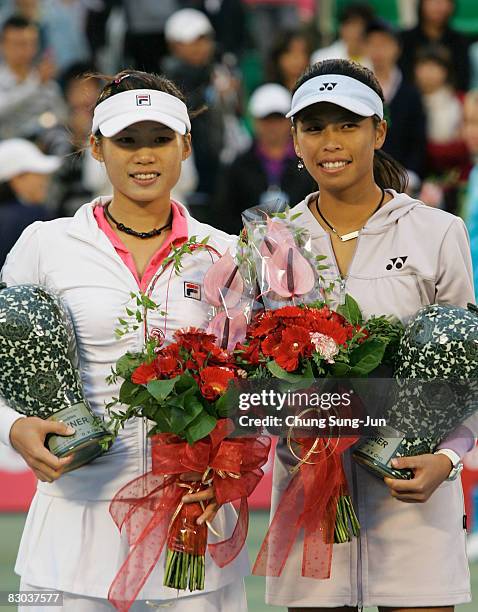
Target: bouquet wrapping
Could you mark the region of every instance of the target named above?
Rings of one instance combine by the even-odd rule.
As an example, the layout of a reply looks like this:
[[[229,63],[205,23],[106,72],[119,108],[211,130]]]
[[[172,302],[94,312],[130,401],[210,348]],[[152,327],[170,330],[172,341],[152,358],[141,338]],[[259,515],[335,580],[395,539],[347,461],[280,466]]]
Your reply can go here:
[[[104,449],[100,443],[109,435],[100,419],[94,415],[85,396],[77,367],[78,361],[73,327],[67,309],[56,295],[44,287],[33,285],[22,285],[7,287],[3,284],[0,293],[0,393],[9,406],[24,415],[65,422],[73,427],[77,433],[68,437],[53,435],[47,436],[46,445],[58,458],[74,453],[74,458],[68,466],[67,471],[78,468],[101,454]]]

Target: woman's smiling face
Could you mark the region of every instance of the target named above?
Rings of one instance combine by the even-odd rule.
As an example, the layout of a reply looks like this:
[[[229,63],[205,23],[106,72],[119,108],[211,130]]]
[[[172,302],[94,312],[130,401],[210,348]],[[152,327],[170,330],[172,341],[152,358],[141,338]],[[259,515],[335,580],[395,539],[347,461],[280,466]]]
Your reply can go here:
[[[105,163],[106,170],[115,192],[115,198],[119,195],[136,202],[146,203],[167,198],[178,180],[181,172],[181,164],[191,153],[191,135],[182,136],[165,125],[151,121],[143,121],[129,126],[111,138],[102,137],[98,142],[92,137],[92,153],[96,159]]]
[[[385,139],[386,131],[386,122],[382,121],[377,125],[372,117],[362,117],[334,104],[323,102],[313,105],[301,112],[295,121],[293,130],[295,149],[298,156],[302,158],[306,168],[322,189],[334,191],[341,191],[364,180],[373,179],[373,162],[375,150],[381,148]]]

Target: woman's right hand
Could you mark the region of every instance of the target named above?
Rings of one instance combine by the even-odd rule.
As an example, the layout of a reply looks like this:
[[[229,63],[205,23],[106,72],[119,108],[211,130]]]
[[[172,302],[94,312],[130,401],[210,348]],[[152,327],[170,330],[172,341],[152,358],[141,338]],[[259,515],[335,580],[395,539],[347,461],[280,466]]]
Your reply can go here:
[[[38,479],[44,482],[52,482],[61,476],[64,470],[73,459],[73,454],[60,459],[50,452],[44,445],[47,434],[53,433],[59,435],[68,436],[76,433],[73,428],[62,422],[44,420],[37,417],[20,418],[14,422],[10,430],[10,440],[12,445],[21,455]]]

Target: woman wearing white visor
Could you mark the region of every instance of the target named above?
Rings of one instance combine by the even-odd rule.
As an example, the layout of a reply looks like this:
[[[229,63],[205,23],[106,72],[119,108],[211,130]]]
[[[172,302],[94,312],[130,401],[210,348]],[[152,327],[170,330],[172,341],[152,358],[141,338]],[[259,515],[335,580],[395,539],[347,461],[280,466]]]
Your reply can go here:
[[[105,403],[120,390],[105,383],[111,367],[123,353],[140,349],[144,338],[141,328],[116,340],[114,333],[119,317],[123,317],[132,292],[146,291],[170,249],[196,235],[198,242],[209,235],[209,242],[220,254],[235,247],[235,238],[194,220],[182,205],[171,200],[170,192],[179,178],[182,163],[191,153],[190,118],[182,95],[171,81],[159,76],[136,71],[119,73],[101,92],[94,114],[91,141],[93,156],[104,163],[113,187],[113,196],[98,199],[81,207],[74,217],[36,223],[27,228],[7,258],[1,277],[8,284],[33,283],[47,285],[59,293],[69,308],[76,329],[85,393],[95,413],[102,415]],[[61,474],[68,459],[58,460],[43,447],[46,432],[53,431],[67,435],[66,426],[24,417],[2,404],[0,408],[0,439],[20,452],[40,480],[28,515],[15,569],[22,576],[20,589],[37,592],[47,589],[63,591],[63,607],[39,607],[41,611],[94,612],[113,609],[107,598],[110,585],[128,552],[109,513],[109,502],[124,485],[150,469],[150,451],[146,425],[140,418],[128,423],[110,451],[77,471]],[[207,558],[205,591],[190,593],[163,587],[164,557],[160,559],[130,609],[141,611],[164,606],[169,610],[209,612],[224,610],[243,612],[247,609],[243,579],[250,569],[245,549],[232,563],[221,569]],[[202,250],[184,258],[181,276],[167,273],[160,275],[150,297],[162,306],[168,298],[167,320],[157,310],[149,314],[149,327],[166,330],[167,341],[177,328],[205,325],[209,305],[201,300],[200,283],[212,260]],[[235,513],[230,505],[218,509],[214,499],[208,499],[202,519],[210,519],[221,538],[229,537],[235,525]],[[199,287],[194,295],[184,290],[187,282]]]
[[[373,314],[392,314],[406,322],[421,306],[431,303],[446,303],[464,306],[474,298],[468,239],[462,220],[443,211],[431,208],[403,193],[406,185],[405,172],[397,163],[380,152],[387,130],[383,115],[383,93],[371,71],[346,60],[329,60],[313,65],[297,82],[289,115],[292,119],[295,148],[299,161],[317,182],[320,189],[293,208],[292,213],[302,213],[294,222],[310,231],[316,253],[326,254],[329,268],[323,273],[331,279],[342,278],[333,296],[336,305],[347,292],[357,300],[367,317]],[[289,610],[347,610],[376,605],[382,611],[425,610],[450,612],[455,604],[470,602],[469,574],[466,555],[462,488],[454,468],[474,442],[473,432],[467,428],[448,437],[439,453],[400,459],[396,467],[410,467],[415,477],[408,481],[387,479],[383,482],[352,461],[350,453],[344,454],[344,464],[350,490],[361,525],[361,535],[349,543],[334,545],[330,579],[320,580],[302,577],[301,570],[303,540],[295,543],[280,577],[268,578],[266,601],[271,604],[289,606]],[[279,444],[274,467],[273,514],[290,477],[288,469],[294,462],[285,444]]]

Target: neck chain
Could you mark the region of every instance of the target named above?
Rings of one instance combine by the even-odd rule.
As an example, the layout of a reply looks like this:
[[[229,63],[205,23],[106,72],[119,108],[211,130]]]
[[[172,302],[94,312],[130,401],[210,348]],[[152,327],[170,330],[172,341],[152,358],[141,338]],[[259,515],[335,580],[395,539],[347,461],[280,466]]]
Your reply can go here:
[[[340,235],[334,227],[327,220],[323,215],[320,210],[317,197],[316,202],[316,211],[320,217],[324,222],[341,241],[344,242],[355,239],[358,237],[360,231],[363,227],[358,230],[342,235]],[[375,210],[371,213],[370,217],[374,215],[379,209],[384,201],[385,193],[384,189],[380,188],[382,193],[381,198]]]
[[[152,230],[148,232],[138,232],[130,228],[119,222],[113,217],[109,211],[109,203],[104,206],[104,211],[106,216],[116,227],[120,231],[136,237],[142,239],[146,239],[158,236],[167,228],[171,227],[172,223],[172,213],[171,213],[167,223],[163,226],[159,228]]]

